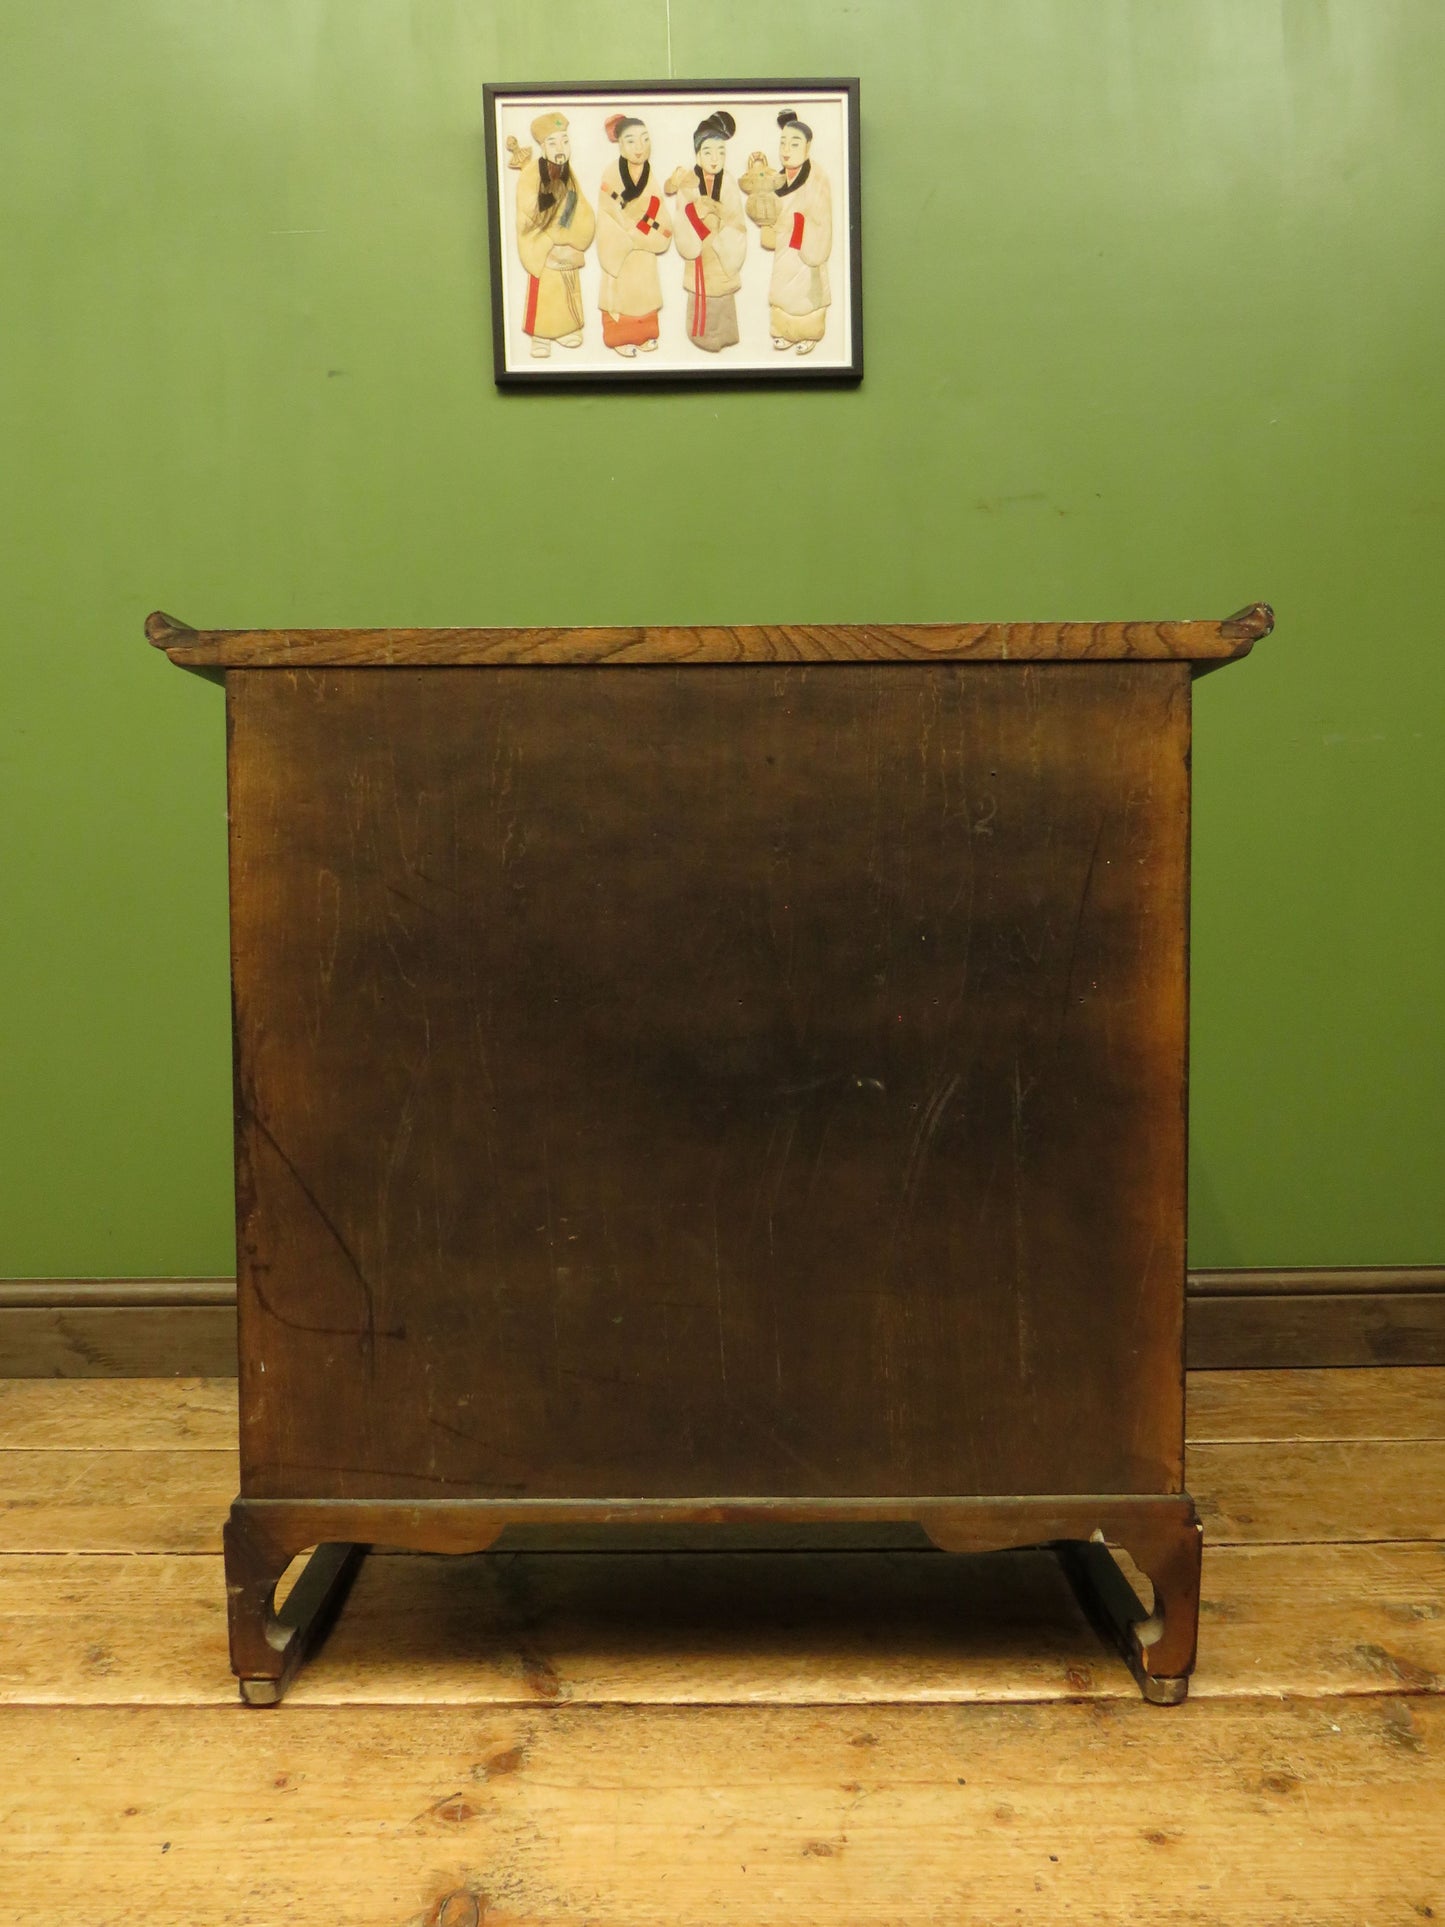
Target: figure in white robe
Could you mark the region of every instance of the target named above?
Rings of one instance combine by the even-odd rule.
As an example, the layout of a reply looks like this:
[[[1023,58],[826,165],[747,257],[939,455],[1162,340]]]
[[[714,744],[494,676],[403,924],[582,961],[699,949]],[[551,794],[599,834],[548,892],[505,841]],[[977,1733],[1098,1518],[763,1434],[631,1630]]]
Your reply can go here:
[[[800,356],[812,353],[823,336],[831,297],[827,265],[832,245],[831,190],[826,176],[810,158],[812,130],[789,109],[778,115],[780,131],[780,163],[785,183],[776,190],[776,211],[771,225],[761,228],[761,245],[774,251],[769,293],[770,310],[769,329],[775,351],[786,352],[795,347]]]
[[[597,246],[601,273],[599,293],[604,344],[625,358],[656,350],[659,337],[659,312],[664,302],[656,259],[672,244],[672,220],[662,186],[652,175],[650,135],[639,118],[616,113],[604,123],[608,138],[620,148],[617,160],[603,175],[598,201]]]
[[[736,130],[733,115],[721,109],[706,117],[694,131],[695,166],[690,170],[678,168],[667,184],[677,201],[673,226],[676,248],[684,263],[683,285],[687,293],[687,334],[695,346],[713,354],[739,341],[735,300],[748,241],[743,200],[734,180],[725,173],[726,142]]]

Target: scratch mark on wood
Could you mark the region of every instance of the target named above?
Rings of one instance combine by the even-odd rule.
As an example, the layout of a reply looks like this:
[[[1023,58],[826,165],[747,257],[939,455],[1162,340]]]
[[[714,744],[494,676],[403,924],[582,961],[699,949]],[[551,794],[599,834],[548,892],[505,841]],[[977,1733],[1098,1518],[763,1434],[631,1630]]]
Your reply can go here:
[[[296,1165],[278,1141],[258,1111],[252,1108],[245,1114],[290,1175],[315,1215],[344,1258],[361,1292],[365,1308],[364,1320],[361,1329],[310,1324],[288,1316],[268,1301],[260,1284],[259,1268],[252,1269],[251,1286],[264,1309],[280,1323],[294,1330],[330,1335],[360,1337],[369,1373],[374,1372],[377,1329],[373,1288],[363,1272],[353,1250]],[[389,1338],[404,1337],[405,1326],[380,1334]]]
[[[716,1201],[714,1196],[712,1221],[718,1343],[720,1367],[723,1388],[726,1396],[728,1377],[727,1373],[726,1346],[722,1285],[722,1272],[720,1250],[720,1234]]]

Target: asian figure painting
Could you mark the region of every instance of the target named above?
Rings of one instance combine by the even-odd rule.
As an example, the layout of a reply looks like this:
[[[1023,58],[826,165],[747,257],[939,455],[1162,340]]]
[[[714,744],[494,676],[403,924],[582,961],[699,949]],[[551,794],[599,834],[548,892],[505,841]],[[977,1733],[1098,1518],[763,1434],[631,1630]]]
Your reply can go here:
[[[853,381],[862,375],[861,246],[857,80],[801,82],[625,83],[564,87],[488,85],[484,90],[495,373],[498,384],[808,378]]]

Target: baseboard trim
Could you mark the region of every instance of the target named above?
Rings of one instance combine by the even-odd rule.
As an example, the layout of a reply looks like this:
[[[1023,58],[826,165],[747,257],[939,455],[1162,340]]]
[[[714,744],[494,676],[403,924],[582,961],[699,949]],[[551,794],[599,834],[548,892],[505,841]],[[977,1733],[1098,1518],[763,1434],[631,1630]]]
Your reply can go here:
[[[1445,1364],[1445,1266],[1207,1271],[1189,1274],[1187,1360],[1192,1369]]]
[[[231,1278],[196,1279],[0,1279],[0,1377],[95,1377],[236,1376],[235,1283]]]
[[[1445,1267],[1270,1268],[1196,1271],[1188,1279],[1188,1363],[1192,1369],[1341,1367],[1384,1364],[1445,1365]],[[235,1281],[226,1277],[192,1279],[24,1279],[0,1281],[0,1377],[235,1376]]]
[[[236,1290],[234,1278],[215,1277],[190,1279],[32,1279],[0,1280],[0,1312],[15,1308],[72,1310],[97,1307],[112,1308],[222,1306],[235,1310]]]
[[[1247,1296],[1307,1296],[1380,1294],[1392,1296],[1445,1293],[1445,1267],[1423,1266],[1393,1267],[1287,1268],[1221,1269],[1194,1271],[1187,1276],[1190,1299]]]

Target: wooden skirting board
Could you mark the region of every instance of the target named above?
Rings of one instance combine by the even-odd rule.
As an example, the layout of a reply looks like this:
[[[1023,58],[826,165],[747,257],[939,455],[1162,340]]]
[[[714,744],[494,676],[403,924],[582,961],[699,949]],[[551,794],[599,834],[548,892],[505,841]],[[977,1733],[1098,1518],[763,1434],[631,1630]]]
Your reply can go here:
[[[52,1279],[0,1281],[0,1377],[27,1378],[234,1376],[236,1372],[235,1285],[233,1278],[202,1279]]]
[[[1189,1275],[1188,1362],[1193,1369],[1445,1364],[1445,1266],[1293,1268],[1195,1271]],[[230,1278],[195,1279],[53,1279],[0,1281],[0,1377],[222,1377],[235,1375],[235,1286]]]
[[[1365,1267],[1192,1271],[1188,1283],[1188,1363],[1191,1368],[1302,1368],[1396,1364],[1445,1364],[1445,1266]]]

